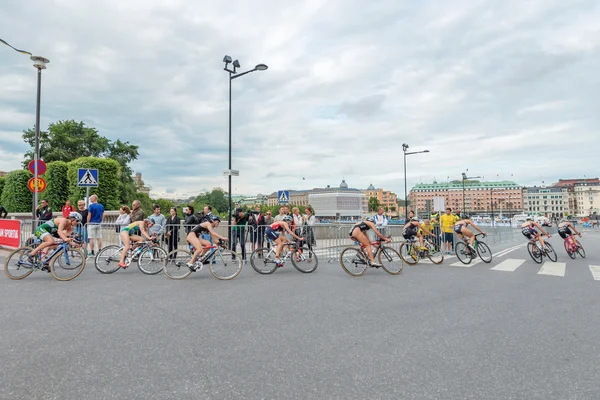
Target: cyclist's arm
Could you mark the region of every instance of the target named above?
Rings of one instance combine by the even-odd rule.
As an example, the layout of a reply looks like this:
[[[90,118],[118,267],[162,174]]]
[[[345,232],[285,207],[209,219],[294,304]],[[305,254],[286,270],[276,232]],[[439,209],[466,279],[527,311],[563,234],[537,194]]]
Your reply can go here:
[[[59,225],[58,230],[58,234],[60,238],[66,242],[70,240],[69,236],[67,235],[68,233],[66,229],[67,220],[65,218]]]
[[[543,235],[548,236],[550,235],[541,227],[541,225],[534,221],[534,225],[541,231]]]
[[[303,239],[298,236],[291,230],[286,222],[280,221],[280,223],[289,234],[298,240],[302,240]]]
[[[577,230],[573,224],[569,222],[568,225],[569,223],[569,225],[577,235],[581,235],[582,234],[578,231]]]
[[[149,234],[149,233],[146,229],[145,225],[143,221],[138,221],[138,226],[140,229],[141,236],[144,237],[149,240],[152,240],[152,238]]]
[[[475,224],[470,220],[468,220],[468,221],[473,228],[474,228],[481,233],[484,234],[484,232]]]
[[[371,222],[366,221],[366,223],[373,231],[378,237],[384,240],[387,240],[387,238],[382,235],[376,228],[375,224]]]
[[[216,237],[222,240],[227,240],[229,239],[220,235],[215,231],[213,229],[212,224],[208,223],[205,227],[213,237]]]

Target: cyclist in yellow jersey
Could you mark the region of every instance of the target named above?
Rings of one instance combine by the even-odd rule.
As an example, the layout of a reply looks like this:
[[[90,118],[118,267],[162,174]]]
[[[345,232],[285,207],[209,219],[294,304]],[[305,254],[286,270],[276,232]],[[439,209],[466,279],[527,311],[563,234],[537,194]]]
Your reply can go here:
[[[420,230],[419,233],[424,236],[434,236],[433,232],[434,228],[434,226],[430,220],[426,219],[420,226]]]

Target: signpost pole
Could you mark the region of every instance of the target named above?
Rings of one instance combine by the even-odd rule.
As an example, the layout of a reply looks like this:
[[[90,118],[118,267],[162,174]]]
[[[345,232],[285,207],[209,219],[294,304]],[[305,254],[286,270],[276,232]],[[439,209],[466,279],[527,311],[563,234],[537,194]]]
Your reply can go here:
[[[86,187],[86,210],[89,206],[90,187],[88,187],[90,186]]]

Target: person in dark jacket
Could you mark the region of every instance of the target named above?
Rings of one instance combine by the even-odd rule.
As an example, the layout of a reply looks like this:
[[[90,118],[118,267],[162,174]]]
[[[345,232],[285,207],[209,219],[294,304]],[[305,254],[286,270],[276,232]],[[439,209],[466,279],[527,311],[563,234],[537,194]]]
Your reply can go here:
[[[36,215],[39,219],[37,220],[46,221],[53,219],[53,216],[52,211],[46,199],[42,199],[41,202],[41,208],[39,205],[36,210]]]
[[[197,216],[195,215],[193,206],[188,206],[185,210],[184,222],[185,226],[186,236],[187,236],[193,227],[199,224],[199,220]]]
[[[0,218],[6,218],[8,214],[7,210],[1,205],[0,206]]]
[[[167,243],[168,247],[168,251],[170,252],[178,248],[179,234],[179,230],[181,219],[177,214],[177,207],[170,207],[170,215],[167,219],[166,224],[166,228],[165,239]]]

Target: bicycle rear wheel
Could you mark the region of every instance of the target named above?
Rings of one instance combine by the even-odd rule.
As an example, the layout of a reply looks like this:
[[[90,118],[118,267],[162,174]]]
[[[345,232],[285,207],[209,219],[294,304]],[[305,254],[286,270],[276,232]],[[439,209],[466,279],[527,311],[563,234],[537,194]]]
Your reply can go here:
[[[492,253],[489,247],[486,243],[482,242],[477,242],[477,252],[482,261],[486,263],[490,263],[492,260]]]
[[[357,248],[349,247],[341,251],[340,258],[340,263],[342,267],[346,272],[352,276],[362,276],[365,272],[367,268],[367,262],[364,255]]]
[[[79,276],[84,269],[85,268],[86,260],[84,253],[79,249],[73,248],[66,251],[62,250],[52,257],[49,264],[51,274],[56,280],[63,281],[69,281]],[[68,266],[63,269],[62,265]]]
[[[577,253],[583,258],[587,257],[584,249],[578,241],[576,242],[577,246]]]
[[[272,274],[277,268],[275,261],[275,251],[265,247],[256,250],[251,254],[250,258],[250,262],[252,267],[257,273],[262,274]]]
[[[295,252],[291,257],[292,263],[295,268],[299,271],[303,273],[312,273],[317,269],[318,265],[318,259],[315,253],[311,250],[306,247],[297,248]]]
[[[535,262],[539,264],[542,262],[543,256],[542,252],[540,250],[534,242],[529,242],[527,245],[527,249],[530,255]]]
[[[551,261],[556,262],[557,260],[557,255],[552,246],[550,243],[546,242],[545,245],[546,245],[544,251],[545,253]]]
[[[222,280],[230,280],[238,276],[242,269],[243,265],[240,255],[233,251],[226,249],[218,250],[208,259],[210,271],[215,278]]]
[[[405,262],[410,265],[414,265],[417,264],[418,260],[418,256],[415,251],[414,244],[409,242],[404,242],[400,247],[400,252],[401,259]]]
[[[138,261],[137,261],[139,270],[145,274],[149,275],[153,275],[157,274],[163,270],[167,259],[167,252],[163,248],[159,247],[152,247],[148,246],[150,247],[145,248],[139,256]]]
[[[388,247],[381,247],[378,253],[378,260],[382,265],[384,270],[388,273],[393,275],[397,275],[401,273],[403,269],[404,264],[400,255],[397,251],[392,248]]]
[[[469,251],[464,242],[460,241],[462,242],[458,242],[455,246],[455,253],[459,261],[464,264],[467,265],[471,263],[472,259],[471,255],[468,253]]]
[[[30,275],[33,271],[33,266],[28,260],[28,255],[33,249],[29,247],[23,247],[15,250],[8,256],[4,264],[4,271],[7,276],[11,279],[15,280],[19,280],[24,278]]]
[[[167,254],[167,258],[163,270],[166,276],[171,279],[178,280],[183,279],[190,275],[192,271],[187,264],[192,258],[192,254],[190,251],[183,249],[175,249]]]
[[[99,251],[94,260],[95,267],[100,273],[107,274],[112,274],[120,268],[118,265],[123,249],[122,247],[115,245],[111,245],[105,247]]]
[[[440,264],[442,263],[444,259],[444,255],[438,245],[434,243],[429,241],[425,241],[424,243],[425,245],[428,249],[427,255],[430,261],[435,264]]]
[[[570,258],[575,259],[576,257],[576,252],[574,251],[572,251],[571,246],[566,239],[562,242],[564,243],[564,247],[567,253]]]

